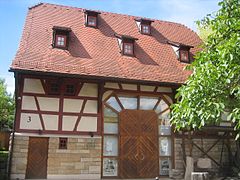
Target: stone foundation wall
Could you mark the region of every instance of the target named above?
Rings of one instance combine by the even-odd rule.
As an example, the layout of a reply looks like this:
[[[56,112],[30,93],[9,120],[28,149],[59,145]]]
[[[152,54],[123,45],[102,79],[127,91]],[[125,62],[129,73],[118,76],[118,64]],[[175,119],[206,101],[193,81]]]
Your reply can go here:
[[[14,142],[12,159],[11,174],[11,178],[14,179],[18,178],[20,179],[24,179],[25,177],[26,170],[27,164],[28,149],[29,137],[23,136],[16,136],[15,134]]]
[[[58,149],[59,143],[58,144],[59,138],[54,138],[50,137],[49,140],[48,168],[48,178],[54,178],[54,177],[58,178],[70,176],[68,177],[73,178],[101,178],[101,137],[93,138],[89,137],[83,138],[68,138],[68,145],[67,149]]]
[[[220,140],[208,153],[211,157],[219,163],[220,163],[221,153],[222,151],[222,163],[227,164],[228,164],[228,153],[227,149],[225,145],[223,147],[223,153],[222,150],[222,141]],[[175,142],[175,169],[178,169],[183,171],[185,167],[183,159],[183,153],[181,143],[182,145],[182,139],[175,139],[174,144]],[[202,150],[203,148],[205,152],[206,151],[215,143],[217,139],[193,139],[193,142],[198,145]],[[192,154],[195,162],[196,162],[198,158],[208,158],[207,156],[203,156],[205,155],[198,149],[194,146],[193,145]],[[190,155],[189,147],[189,143],[187,139],[185,141],[186,156]],[[234,140],[231,140],[231,149],[233,153],[234,151],[236,146],[235,145]],[[219,167],[212,161],[212,167],[216,169]]]
[[[101,175],[101,137],[93,137],[93,138],[86,136],[79,137],[69,137],[68,140],[67,149],[59,149],[59,137],[50,137],[49,140],[48,160],[47,175],[47,179],[100,179]],[[11,178],[14,179],[18,178],[24,180],[27,166],[29,136],[20,136],[15,136],[13,152],[11,174]]]

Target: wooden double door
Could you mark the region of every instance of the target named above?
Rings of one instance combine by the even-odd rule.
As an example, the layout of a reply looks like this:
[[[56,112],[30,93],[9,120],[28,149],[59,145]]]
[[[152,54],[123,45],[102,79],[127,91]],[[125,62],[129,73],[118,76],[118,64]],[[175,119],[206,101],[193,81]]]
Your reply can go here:
[[[156,178],[159,174],[159,162],[158,139],[158,128],[157,119],[158,119],[157,115],[154,111],[146,110],[124,110],[120,112],[119,135],[120,135],[119,142],[120,146],[119,161],[119,174],[120,178]]]
[[[48,144],[49,140],[48,138],[38,137],[30,137],[29,140],[28,157],[26,175],[26,179],[46,179],[47,177],[47,167],[48,149]]]

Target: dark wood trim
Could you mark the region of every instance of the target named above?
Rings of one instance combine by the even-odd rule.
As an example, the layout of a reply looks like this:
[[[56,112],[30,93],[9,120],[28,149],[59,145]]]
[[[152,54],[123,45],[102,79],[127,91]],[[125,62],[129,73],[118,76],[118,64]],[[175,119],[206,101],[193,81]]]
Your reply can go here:
[[[206,156],[210,159],[219,167],[221,167],[221,164],[220,164],[214,159],[210,156],[196,144],[193,142],[192,141],[193,146],[194,146],[199,150]]]
[[[103,131],[103,112],[104,114],[103,107],[103,102],[102,97],[103,99],[103,92],[104,84],[102,81],[99,85],[98,83],[98,111],[97,111],[99,115],[98,117],[97,124],[97,131],[102,133]]]
[[[43,111],[39,110],[41,111],[35,110],[21,110],[21,113],[25,113],[38,114],[38,113],[50,115],[59,115],[59,112],[55,111]],[[79,115],[83,116],[87,116],[98,117],[99,115],[100,114],[91,113],[87,113],[81,112],[83,113],[75,112],[63,112],[63,114],[62,112],[63,116],[79,116]]]
[[[115,77],[109,77],[101,76],[89,75],[75,74],[65,73],[51,72],[41,71],[31,70],[15,69],[11,68],[10,67],[9,72],[18,72],[24,75],[25,76],[32,77],[34,76],[38,78],[61,77],[59,78],[76,78],[83,82],[88,82],[97,83],[100,81],[98,80],[105,81],[115,83],[124,83],[137,84],[141,83],[143,85],[160,86],[177,88],[184,84],[184,83],[164,82],[158,81],[144,80],[130,79]]]
[[[120,83],[118,83],[119,89],[122,90],[123,90],[122,84]]]
[[[138,95],[138,94],[142,96],[156,96],[163,95],[167,95],[169,96],[173,94],[171,93],[167,93],[169,92],[164,93],[160,92],[148,91],[144,91],[136,90],[138,91],[132,90],[125,90],[117,89],[109,88],[105,88],[105,92],[108,91],[114,91],[116,93],[131,94],[133,94]]]
[[[79,97],[81,96],[78,96],[82,88],[84,83],[79,83],[78,81],[78,85],[76,89],[76,96]],[[74,98],[75,98],[75,97],[74,96]]]
[[[40,111],[40,106],[38,100],[36,96],[34,96],[35,101],[37,109],[37,111],[39,115],[40,120],[43,132],[45,129],[45,127],[42,115],[39,111]]]
[[[64,94],[63,90],[63,86],[61,86],[60,91],[61,92],[59,98],[60,98],[59,101],[59,115],[58,122],[59,122],[58,126],[58,130],[62,131],[62,124],[63,120],[62,122],[63,116],[63,100],[64,102],[63,94]]]
[[[77,128],[81,119],[81,115],[79,115],[75,124],[75,126],[73,131],[77,131]],[[80,114],[83,113],[87,100],[84,100],[80,111]]]
[[[164,113],[169,110],[170,110],[170,107],[167,108],[162,111],[157,114],[160,115]]]
[[[121,102],[116,94],[114,94],[114,96],[116,100],[121,108],[121,110],[125,109]]]
[[[110,109],[117,114],[120,113],[118,111],[111,106],[106,103],[104,103],[105,106]]]
[[[49,95],[45,94],[29,93],[22,93],[23,96],[32,96],[43,97],[54,98],[58,98],[61,96],[57,95]],[[72,99],[80,99],[93,100],[97,100],[97,97],[81,96],[70,96],[62,95],[63,98]]]
[[[47,90],[46,81],[45,83],[43,79],[42,79],[40,80],[43,88],[44,89],[44,93],[47,94]]]
[[[19,129],[18,132],[21,133],[31,133],[44,135],[45,134],[62,135],[60,136],[65,135],[84,135],[89,136],[89,131],[63,131],[47,130],[43,131],[35,130],[23,129]],[[96,131],[97,132],[92,132],[94,136],[95,135],[101,135],[101,133]]]
[[[18,87],[17,85],[18,89],[17,94],[18,92],[16,99],[17,99],[16,114],[16,124],[15,131],[18,131],[20,128],[20,119],[21,115],[22,103],[22,95],[25,81],[24,83],[24,79],[20,73],[19,76]]]
[[[160,96],[159,98],[155,105],[153,109],[155,111],[161,100]]]

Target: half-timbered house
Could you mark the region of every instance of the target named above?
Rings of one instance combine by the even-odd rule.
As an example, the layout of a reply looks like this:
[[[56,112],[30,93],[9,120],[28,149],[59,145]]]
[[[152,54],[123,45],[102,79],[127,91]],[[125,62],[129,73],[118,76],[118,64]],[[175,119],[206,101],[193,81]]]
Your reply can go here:
[[[84,9],[44,3],[29,8],[19,48],[10,69],[14,73],[16,82],[16,115],[14,136],[12,141],[11,166],[11,178],[85,179],[116,178],[150,178],[158,176],[168,176],[170,169],[184,169],[184,158],[182,157],[181,140],[171,129],[169,121],[170,106],[173,102],[176,89],[183,84],[191,72],[183,69],[192,61],[201,41],[196,33],[182,24],[140,17]]]

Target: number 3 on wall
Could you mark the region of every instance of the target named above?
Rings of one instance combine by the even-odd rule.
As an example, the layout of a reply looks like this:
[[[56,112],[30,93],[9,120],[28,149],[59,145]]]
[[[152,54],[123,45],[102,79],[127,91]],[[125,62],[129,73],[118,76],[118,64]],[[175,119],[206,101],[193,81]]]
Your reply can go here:
[[[28,116],[28,120],[27,121],[28,123],[31,122],[31,116]]]

